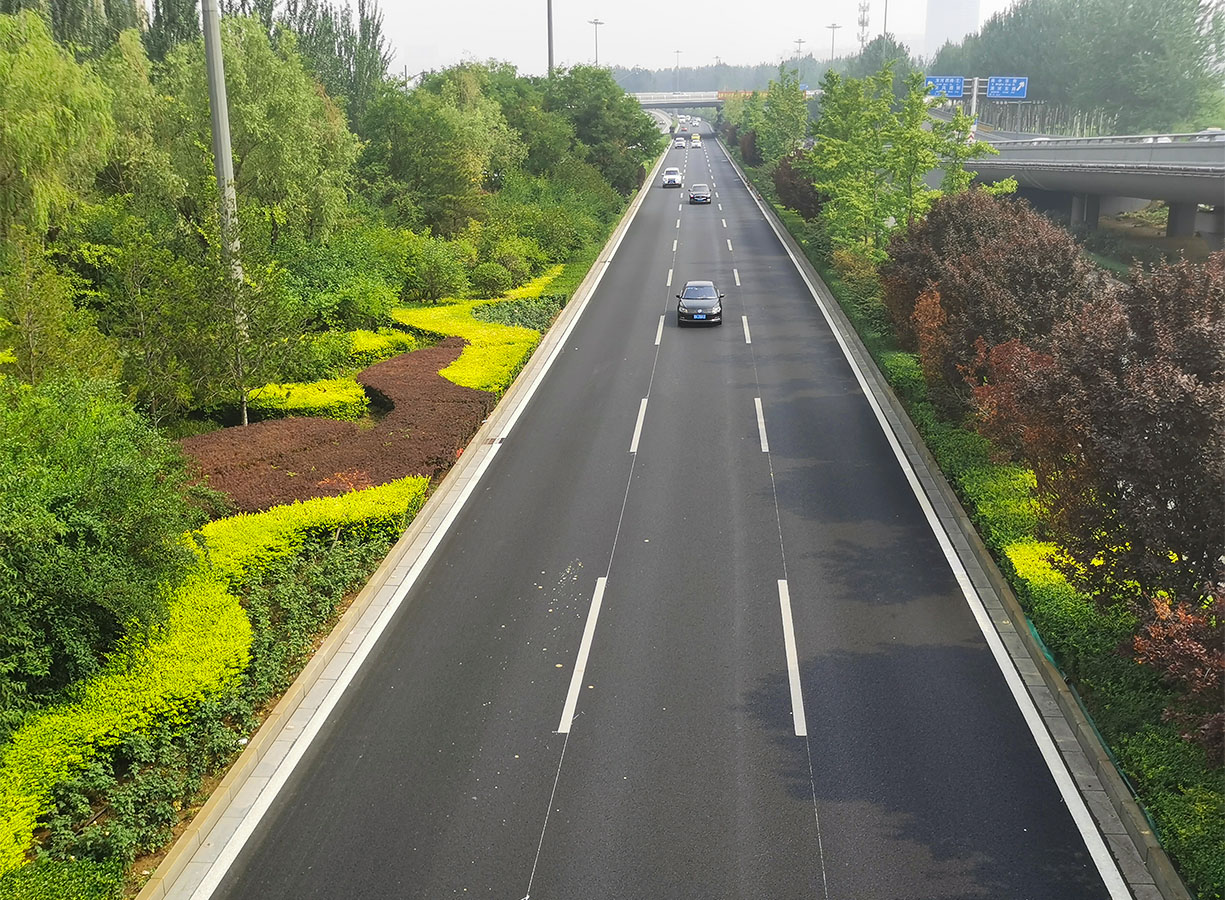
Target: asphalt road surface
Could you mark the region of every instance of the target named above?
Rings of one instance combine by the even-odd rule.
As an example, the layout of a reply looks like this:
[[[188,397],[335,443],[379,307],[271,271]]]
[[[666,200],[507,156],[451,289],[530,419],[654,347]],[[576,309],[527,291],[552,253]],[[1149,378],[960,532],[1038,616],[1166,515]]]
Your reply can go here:
[[[716,190],[711,206],[688,206],[686,192],[649,186],[649,195],[565,348],[383,638],[216,893],[227,898],[554,898],[560,900],[727,900],[755,898],[1089,900],[1108,894],[913,494],[846,360],[781,245],[713,139],[702,149],[669,150],[667,162]],[[713,279],[726,294],[720,327],[677,328],[674,295],[687,279]]]

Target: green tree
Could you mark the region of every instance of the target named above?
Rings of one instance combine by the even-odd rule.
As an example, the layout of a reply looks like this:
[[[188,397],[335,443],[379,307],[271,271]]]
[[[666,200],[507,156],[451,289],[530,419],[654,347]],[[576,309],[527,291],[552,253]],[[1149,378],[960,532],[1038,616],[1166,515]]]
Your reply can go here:
[[[55,43],[40,16],[28,10],[17,15],[0,15],[0,226],[0,242],[14,224],[23,224],[35,232],[43,232],[54,215],[65,208],[80,189],[86,187],[104,158],[114,130],[109,108],[110,95],[100,79]]]
[[[259,21],[249,18],[227,18],[222,29],[236,189],[241,201],[257,203],[261,214],[271,222],[273,243],[282,228],[295,228],[323,235],[337,222],[345,206],[351,171],[359,149],[357,140],[347,127],[342,113],[318,87],[303,66],[291,36],[273,47]],[[187,180],[190,194],[201,209],[215,206],[210,121],[202,42],[178,45],[167,57],[158,88],[174,97],[168,123],[175,170]]]
[[[12,231],[8,245],[0,245],[0,347],[9,350],[11,362],[0,364],[0,372],[7,372],[25,383],[38,384],[58,374],[68,372],[94,377],[112,377],[119,372],[114,343],[98,332],[91,312],[78,306],[79,290],[74,280],[56,271],[47,259],[40,243],[19,228]]]
[[[153,0],[151,25],[144,36],[146,49],[152,59],[160,61],[177,45],[197,41],[201,37],[200,23],[199,0]]]
[[[359,129],[366,107],[376,95],[380,84],[386,77],[392,53],[383,30],[383,14],[376,0],[358,0],[355,23],[354,12],[347,3],[342,7],[327,0],[287,0],[277,20],[296,33],[298,50],[315,76],[331,96],[343,102],[352,128]]]
[[[202,514],[188,500],[188,470],[178,447],[158,435],[109,383],[60,377],[33,387],[0,376],[0,731],[14,724],[23,709],[44,702],[73,681],[96,671],[104,655],[121,636],[159,621],[165,611],[168,591],[195,559],[182,535],[202,522]]]
[[[799,86],[798,72],[780,65],[777,79],[771,81],[765,96],[760,125],[757,129],[757,147],[766,165],[773,166],[785,155],[801,144],[808,134],[808,113],[806,97]]]
[[[19,0],[0,0],[0,14],[15,14],[25,10],[37,12],[45,21],[56,41],[86,51],[90,50],[99,51],[105,49],[123,30],[140,27],[144,20],[143,7],[138,0]]]
[[[653,119],[616,83],[607,69],[585,66],[576,66],[567,70],[557,70],[546,86],[546,109],[558,113],[571,123],[579,140],[588,148],[588,159],[621,194],[627,195],[640,185],[646,163],[654,158],[662,147],[663,140]]]

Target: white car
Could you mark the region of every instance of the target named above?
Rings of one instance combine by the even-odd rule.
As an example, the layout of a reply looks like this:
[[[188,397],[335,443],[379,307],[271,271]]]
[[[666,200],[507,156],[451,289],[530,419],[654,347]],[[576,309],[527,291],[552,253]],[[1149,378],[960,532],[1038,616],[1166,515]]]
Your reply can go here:
[[[691,146],[695,148],[700,148],[702,145],[700,135],[694,134],[691,140]]]
[[[686,141],[684,137],[679,136],[674,139],[673,147],[679,149],[683,149],[687,146]]]
[[[669,167],[664,170],[662,178],[662,187],[666,188],[671,187],[682,188],[682,177],[681,170],[676,167]]]

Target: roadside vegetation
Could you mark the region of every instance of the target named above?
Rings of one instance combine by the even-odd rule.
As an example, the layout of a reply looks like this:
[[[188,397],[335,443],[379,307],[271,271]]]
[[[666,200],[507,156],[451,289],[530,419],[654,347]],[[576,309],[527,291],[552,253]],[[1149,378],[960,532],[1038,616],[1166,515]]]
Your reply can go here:
[[[0,898],[105,898],[133,891],[143,876],[132,862],[157,852],[236,752],[412,517],[566,302],[663,144],[655,125],[603,70],[579,67],[532,79],[503,64],[469,64],[426,74],[412,87],[387,73],[389,54],[376,4],[225,3],[222,27],[241,234],[242,283],[236,286],[221,252],[202,46],[192,0],[158,2],[146,29],[143,4],[0,4],[0,338]]]
[[[794,148],[782,153],[767,136],[782,120],[771,99],[787,82],[778,79],[766,93],[726,106],[721,133],[834,293],[893,387],[1017,593],[1034,629],[1078,693],[1186,881],[1202,900],[1225,898],[1225,451],[1225,253],[1201,262],[1155,260],[1114,281],[1088,262],[1073,235],[1009,196],[1008,185],[971,187],[973,152],[953,117],[950,143],[938,145],[946,125],[917,129],[922,82],[910,81],[900,100],[893,97],[889,66],[861,80],[827,75],[810,151],[797,147],[810,126],[788,122]],[[947,175],[939,191],[914,184],[907,175],[935,158],[940,154]]]

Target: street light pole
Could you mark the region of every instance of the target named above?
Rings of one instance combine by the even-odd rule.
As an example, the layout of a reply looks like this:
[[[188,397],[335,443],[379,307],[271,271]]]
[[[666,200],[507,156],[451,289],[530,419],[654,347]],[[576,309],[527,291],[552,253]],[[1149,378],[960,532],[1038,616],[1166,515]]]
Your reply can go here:
[[[674,93],[679,93],[679,59],[682,51],[679,49],[675,50],[676,58],[676,63],[674,73]]]
[[[882,30],[882,35],[886,37],[888,33],[887,28],[888,4],[888,0],[885,0],[884,5],[884,14]]]
[[[587,22],[594,26],[595,40],[595,52],[594,65],[598,68],[598,28],[605,23],[597,17]]]
[[[831,30],[831,50],[830,61],[832,65],[834,58],[834,46],[836,31],[842,27],[840,24],[832,24],[825,27]]]
[[[547,0],[547,73],[549,78],[553,77],[554,65],[553,15],[552,10],[552,0]]]
[[[219,193],[219,218],[223,260],[230,273],[235,336],[235,368],[240,388],[241,422],[248,425],[243,346],[248,333],[247,319],[241,298],[243,274],[228,113],[228,107],[220,33],[218,0],[204,0],[201,4],[215,174]]]

